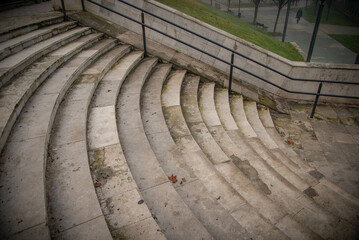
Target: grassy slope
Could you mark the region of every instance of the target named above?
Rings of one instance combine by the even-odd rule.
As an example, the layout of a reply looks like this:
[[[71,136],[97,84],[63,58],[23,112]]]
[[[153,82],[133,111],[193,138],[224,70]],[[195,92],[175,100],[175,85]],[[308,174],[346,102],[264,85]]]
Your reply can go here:
[[[324,7],[321,22],[323,24],[341,25],[346,26],[359,26],[359,22],[354,21],[344,14],[337,10],[332,6],[330,10],[328,20],[327,19],[328,7],[325,3]],[[304,6],[303,11],[303,18],[304,18],[308,21],[314,23],[316,20],[316,15],[314,15],[315,4],[314,3],[305,8]],[[318,10],[319,8],[319,3],[318,5]]]
[[[204,4],[196,0],[157,0],[157,1],[174,8],[191,16],[241,38],[286,58],[295,61],[304,61],[303,57],[298,52],[289,42],[283,43],[271,37],[266,33],[257,29],[250,24],[246,23],[235,17]]]
[[[359,51],[359,35],[342,35],[330,34],[330,36],[339,42],[347,48],[351,50],[356,53],[358,53]]]

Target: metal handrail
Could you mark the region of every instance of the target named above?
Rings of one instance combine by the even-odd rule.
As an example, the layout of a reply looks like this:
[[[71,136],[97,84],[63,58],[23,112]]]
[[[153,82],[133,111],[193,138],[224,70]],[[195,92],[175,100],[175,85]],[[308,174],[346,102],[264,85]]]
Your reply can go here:
[[[231,92],[232,79],[233,73],[233,68],[237,69],[245,73],[269,84],[279,89],[288,93],[295,94],[309,95],[316,96],[311,115],[311,119],[313,117],[318,100],[320,96],[342,98],[359,99],[359,96],[351,96],[331,94],[325,94],[321,93],[323,83],[356,85],[359,85],[359,82],[343,82],[331,80],[320,80],[310,79],[294,78],[283,73],[251,58],[242,54],[235,50],[231,49],[201,35],[163,18],[130,3],[126,2],[122,0],[117,0],[120,2],[140,11],[141,11],[141,21],[132,18],[103,5],[92,0],[86,0],[89,2],[100,7],[125,18],[142,26],[143,43],[144,49],[144,54],[147,55],[146,40],[146,34],[145,29],[147,28],[152,30],[185,45],[209,56],[226,64],[230,66],[230,70],[229,87],[228,91]],[[145,24],[145,20],[144,15],[145,13],[151,16],[161,20],[176,27],[218,46],[231,52],[231,62],[229,62],[212,54],[208,53],[201,49],[170,35],[159,30],[149,25]],[[240,67],[234,64],[234,55],[237,55],[257,64],[267,69],[288,79],[293,81],[310,82],[316,82],[320,83],[318,89],[316,93],[311,92],[297,91],[290,90],[285,88],[259,76]],[[83,12],[85,9],[84,0],[81,0]],[[63,6],[64,16],[66,16],[66,11],[64,5]]]

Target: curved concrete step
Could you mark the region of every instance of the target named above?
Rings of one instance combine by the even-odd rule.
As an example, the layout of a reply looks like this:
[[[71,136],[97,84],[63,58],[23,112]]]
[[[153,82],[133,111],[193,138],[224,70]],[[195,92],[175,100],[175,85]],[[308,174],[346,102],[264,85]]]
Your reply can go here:
[[[63,21],[63,16],[44,16],[46,17],[41,17],[35,20],[33,18],[31,22],[27,22],[21,21],[19,24],[15,25],[17,26],[11,25],[7,28],[0,30],[0,42],[4,42],[5,41],[28,33],[36,30],[50,25],[59,23]]]
[[[120,140],[125,156],[133,176],[140,189],[141,193],[153,216],[157,221],[163,233],[170,239],[213,239],[210,235],[190,210],[177,193],[168,178],[159,165],[158,161],[150,146],[143,127],[140,110],[140,96],[142,87],[146,79],[157,62],[157,59],[151,58],[146,58],[126,80],[122,86],[118,104],[118,128]],[[161,74],[166,74],[166,71]]]
[[[196,176],[202,181],[209,192],[214,196],[218,196],[217,200],[225,208],[230,211],[237,221],[247,228],[249,232],[264,231],[258,234],[264,235],[269,234],[265,231],[272,231],[274,238],[278,236],[280,238],[284,236],[266,224],[262,224],[261,217],[248,205],[243,197],[238,194],[221,175],[211,162],[206,157],[193,138],[190,131],[187,126],[181,110],[180,101],[181,84],[185,74],[185,71],[175,71],[168,80],[163,89],[162,96],[162,104],[166,122],[172,137],[179,149],[184,152],[187,165],[191,167]],[[263,212],[265,214],[272,213],[266,216],[269,222],[273,224],[284,232],[288,232],[290,237],[294,238],[311,239],[305,236],[316,236],[309,231],[303,228],[290,217],[285,215],[285,212],[278,208],[273,203],[270,205],[266,204],[268,210]],[[252,228],[260,225],[264,227],[253,230]],[[263,201],[254,198],[253,200],[263,203]],[[287,231],[286,228],[292,229],[292,231]],[[219,163],[217,166],[223,165]]]
[[[75,56],[68,62],[48,78],[29,100],[15,125],[1,156],[0,160],[1,168],[0,180],[1,184],[0,193],[0,197],[2,200],[0,204],[0,231],[3,238],[12,237],[25,237],[35,239],[49,239],[50,236],[47,225],[47,213],[45,183],[45,170],[47,155],[47,149],[49,137],[53,121],[59,105],[65,93],[72,83],[81,73],[90,64],[100,55],[113,46],[113,41],[104,40]]]
[[[311,184],[311,188],[315,190],[318,193],[312,197],[314,199],[320,204],[336,215],[348,220],[355,225],[359,225],[359,220],[357,216],[359,212],[359,200],[352,196],[348,199],[341,193],[345,190],[337,191],[337,187],[332,187],[333,184],[327,184],[328,180],[324,179],[324,175],[314,169],[310,170],[308,165],[306,171],[300,171],[301,175],[306,174],[310,176],[317,176],[317,181],[315,184]],[[275,134],[275,128],[270,116],[269,110],[264,108],[260,108],[257,113],[252,114],[252,121],[257,121],[256,125],[261,125],[260,127],[266,132],[262,134],[267,134],[268,138],[272,138],[264,127],[265,125],[273,129],[269,129],[268,132]],[[280,156],[281,154],[281,159],[285,158],[289,158],[283,153],[277,144],[274,140],[272,140],[276,147],[271,150],[275,150]],[[247,111],[257,111],[257,108],[249,107],[248,105]],[[261,116],[262,121],[258,118]],[[278,134],[277,138],[280,138]]]
[[[316,233],[324,238],[328,238],[334,236],[337,238],[352,238],[356,235],[354,228],[350,223],[331,214],[317,204],[310,198],[306,195],[298,190],[277,172],[253,150],[251,145],[248,144],[239,130],[231,114],[227,89],[221,89],[217,88],[215,92],[215,96],[216,108],[220,119],[229,136],[236,143],[242,154],[239,159],[233,162],[241,169],[241,161],[248,161],[251,166],[258,172],[258,175],[262,181],[267,187],[267,196],[282,207],[300,223],[306,226]]]
[[[63,239],[112,239],[111,235],[107,226],[99,204],[94,185],[91,177],[87,152],[86,132],[88,109],[92,96],[99,82],[108,70],[123,56],[130,51],[129,46],[118,46],[106,53],[84,71],[75,81],[67,92],[57,112],[52,131],[49,147],[48,160],[46,172],[46,182],[49,216],[49,226],[52,238]],[[115,40],[106,40],[109,47],[115,47]],[[86,229],[86,232],[81,230]]]
[[[243,133],[242,135],[255,151],[259,155],[276,171],[287,180],[294,186],[301,191],[305,193],[309,191],[310,185],[314,185],[318,183],[314,177],[308,176],[304,179],[307,181],[302,180],[299,176],[292,172],[292,170],[285,165],[284,166],[279,158],[271,151],[274,147],[275,144],[268,136],[264,135],[262,130],[258,125],[254,126],[252,121],[248,121],[247,118],[253,120],[253,115],[252,111],[256,110],[256,103],[247,101],[244,106],[242,97],[237,95],[231,97],[231,105],[232,115],[238,125],[239,130]],[[255,134],[249,136],[244,133],[249,130]],[[246,129],[243,128],[245,125]]]
[[[17,37],[4,42],[0,43],[0,60],[1,60],[24,49],[33,45],[43,40],[45,40],[63,32],[65,32],[77,26],[76,22],[64,22],[62,23],[56,24],[45,27]]]
[[[288,236],[291,238],[306,238],[308,239],[317,237],[311,231],[295,222],[289,215],[285,217],[286,221],[278,224],[278,219],[272,217],[278,214],[286,215],[286,212],[278,206],[266,196],[269,190],[263,182],[255,169],[250,165],[248,161],[243,161],[240,159],[243,154],[232,141],[222,126],[219,117],[218,117],[214,100],[214,83],[203,83],[199,92],[199,105],[203,119],[209,131],[215,140],[222,149],[224,153],[231,158],[234,163],[237,163],[238,168],[231,163],[227,163],[218,165],[217,168],[240,194],[256,209],[267,219],[269,220],[279,228]],[[189,95],[195,95],[195,92]]]
[[[193,137],[206,155],[214,164],[216,168],[222,175],[250,204],[256,201],[255,205],[261,207],[260,212],[265,216],[273,215],[273,212],[276,208],[270,205],[275,205],[269,201],[264,200],[266,197],[256,189],[241,171],[235,167],[228,156],[233,156],[233,153],[227,156],[225,152],[221,149],[223,141],[227,140],[224,135],[218,136],[214,138],[205,124],[202,118],[198,104],[199,104],[198,100],[199,98],[202,106],[210,103],[211,102],[205,103],[203,101],[207,96],[201,95],[198,99],[198,93],[199,77],[188,75],[183,83],[181,95],[181,104],[184,117]],[[273,227],[272,231],[265,232],[269,235],[264,236],[264,238],[276,238],[278,239],[286,237],[279,230]],[[236,177],[232,177],[233,172],[238,172]],[[207,105],[203,110],[208,112],[209,108]],[[268,227],[262,220],[264,226],[261,229]],[[251,232],[255,233],[255,230],[251,228]],[[219,144],[215,141],[219,140]],[[256,236],[260,236],[259,234],[255,234]],[[265,210],[267,213],[263,214]],[[239,181],[233,181],[235,179]],[[260,221],[257,224],[258,227]],[[276,209],[278,212],[279,208]]]
[[[25,49],[2,60],[0,63],[0,87],[1,87],[8,83],[11,79],[14,76],[24,69],[39,58],[56,49],[74,40],[82,35],[86,35],[91,32],[90,28],[84,27],[79,27],[60,34]]]
[[[135,182],[125,159],[119,140],[116,121],[115,107],[120,87],[127,76],[143,57],[143,52],[133,52],[123,58],[107,73],[99,84],[96,90],[92,101],[88,119],[87,135],[90,166],[93,180],[97,185],[96,190],[99,201],[107,223],[112,235],[113,239],[121,238],[130,239],[166,239],[153,218],[145,202],[141,203],[142,197]]]
[[[185,156],[175,144],[170,134],[165,121],[161,105],[161,94],[163,83],[165,80],[165,75],[161,73],[171,67],[170,65],[161,65],[153,74],[145,84],[142,91],[141,102],[141,112],[144,128],[152,148],[163,170],[167,176],[175,175],[179,181],[173,183],[176,190],[183,200],[212,236],[216,239],[241,239],[248,235],[243,228],[236,221],[233,214],[231,215],[217,200],[218,196],[210,194],[207,190],[204,183],[199,180],[191,169],[186,163]],[[261,238],[260,234],[255,238]]]
[[[96,33],[81,37],[73,42],[66,45],[36,61],[26,70],[22,73],[8,85],[0,89],[0,109],[2,114],[0,116],[0,154],[10,133],[12,127],[27,101],[41,83],[49,76],[60,66],[70,58],[95,42],[98,41],[102,34]]]

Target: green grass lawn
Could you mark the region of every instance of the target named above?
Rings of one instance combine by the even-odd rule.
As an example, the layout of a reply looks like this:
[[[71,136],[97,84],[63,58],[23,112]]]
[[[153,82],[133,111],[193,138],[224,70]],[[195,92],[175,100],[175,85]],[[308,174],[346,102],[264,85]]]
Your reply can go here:
[[[325,3],[324,7],[321,20],[321,23],[324,24],[340,25],[347,26],[359,26],[359,22],[353,20],[347,16],[336,9],[332,6],[330,10],[328,20],[327,19],[328,7]],[[302,8],[303,12],[303,18],[310,22],[315,23],[317,14],[314,15],[315,4],[313,3],[306,8]],[[319,3],[318,5],[317,12],[319,8]]]
[[[278,40],[273,38],[266,33],[254,27],[254,26],[224,12],[202,3],[196,0],[159,0],[157,1],[176,9],[200,20],[216,27],[241,38],[286,58],[295,61],[304,61],[303,57],[299,53],[291,44],[287,42],[283,43]]]
[[[359,35],[343,35],[332,34],[328,35],[330,36],[339,42],[347,48],[351,50],[356,53],[358,53],[359,51]]]

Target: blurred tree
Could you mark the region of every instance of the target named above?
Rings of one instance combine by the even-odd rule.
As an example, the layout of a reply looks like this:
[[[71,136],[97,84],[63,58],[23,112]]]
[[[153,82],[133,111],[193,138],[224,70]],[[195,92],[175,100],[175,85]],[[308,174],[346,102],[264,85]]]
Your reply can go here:
[[[315,0],[315,4],[314,13],[313,15],[315,16],[317,12],[318,2],[318,0]]]
[[[254,2],[255,6],[255,10],[253,22],[254,26],[256,24],[257,16],[260,2],[262,1],[260,0],[251,0]]]
[[[288,0],[273,0],[273,1],[278,8],[277,14],[276,18],[273,32],[275,33],[276,31],[276,29],[280,13],[281,9],[288,3]]]
[[[240,8],[240,0],[238,0],[238,17],[241,17]]]

